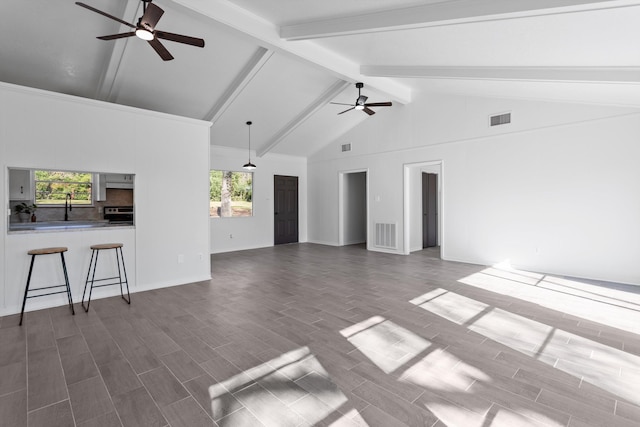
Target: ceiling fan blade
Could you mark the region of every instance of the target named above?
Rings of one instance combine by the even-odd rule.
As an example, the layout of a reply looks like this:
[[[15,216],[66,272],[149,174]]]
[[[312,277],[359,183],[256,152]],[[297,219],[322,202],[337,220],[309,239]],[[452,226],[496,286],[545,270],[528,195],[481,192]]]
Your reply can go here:
[[[80,2],[76,2],[75,4],[85,8],[99,14],[116,21],[128,26],[132,28],[136,28],[134,25],[114,16],[106,13],[84,3]]]
[[[142,26],[151,31],[153,31],[158,22],[164,13],[164,10],[157,6],[152,2],[148,2],[146,6],[146,10],[141,18],[140,23]]]
[[[158,39],[154,38],[154,39],[148,41],[148,42],[164,61],[168,61],[174,59],[174,58],[164,46]]]
[[[134,36],[135,36],[135,32],[129,32],[127,33],[123,33],[110,35],[97,37],[98,39],[103,40],[112,40],[129,37]]]
[[[337,114],[339,115],[345,113],[349,111],[354,110],[355,107],[352,107],[339,113]]]
[[[186,44],[198,47],[204,47],[205,43],[204,39],[177,34],[161,31],[155,31],[155,36],[158,38],[180,43]]]
[[[330,104],[339,105],[345,105],[352,106],[353,104],[344,103],[330,102]]]
[[[366,102],[365,107],[377,107],[392,106],[392,102],[378,102],[376,103],[367,103]]]
[[[371,116],[371,115],[375,114],[375,112],[367,107],[366,107],[362,110],[366,113]]]

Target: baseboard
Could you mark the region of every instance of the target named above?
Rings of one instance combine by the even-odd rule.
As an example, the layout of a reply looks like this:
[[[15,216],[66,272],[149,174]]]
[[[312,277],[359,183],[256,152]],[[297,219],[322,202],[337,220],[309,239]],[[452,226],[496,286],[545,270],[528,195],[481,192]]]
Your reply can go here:
[[[368,250],[377,252],[386,253],[397,255],[406,255],[400,250],[393,250],[382,248],[377,247],[373,246],[369,246],[371,247],[368,247]]]
[[[344,245],[350,245],[363,244],[368,242],[365,240],[358,240],[356,241],[350,241],[344,242]]]
[[[182,279],[178,282],[165,282],[142,285],[131,286],[129,290],[131,294],[157,289],[183,285],[211,280],[211,274],[204,276],[196,276]],[[24,313],[29,312],[68,305],[66,301],[62,302],[58,301],[49,303],[45,300],[33,302],[31,307],[27,306]],[[91,301],[107,298],[115,297],[120,295],[120,291],[118,287],[114,287],[108,289],[102,288],[96,293],[92,295]],[[20,313],[21,307],[5,307],[0,310],[0,317],[17,314]],[[74,305],[76,305],[76,309],[81,300],[81,296],[74,296]],[[132,304],[136,301],[133,299]]]
[[[315,240],[308,240],[308,243],[323,245],[330,246],[341,246],[336,242],[323,241]]]
[[[186,279],[182,279],[178,282],[172,281],[156,283],[138,286],[135,292],[142,292],[157,289],[171,287],[176,286],[180,286],[204,281],[208,281],[212,279],[211,274],[207,275],[199,276],[194,276]]]
[[[217,250],[211,252],[211,255],[225,253],[243,251],[247,250],[260,249],[269,247],[273,247],[275,245],[271,244],[273,245],[254,245],[242,247],[225,249]]]

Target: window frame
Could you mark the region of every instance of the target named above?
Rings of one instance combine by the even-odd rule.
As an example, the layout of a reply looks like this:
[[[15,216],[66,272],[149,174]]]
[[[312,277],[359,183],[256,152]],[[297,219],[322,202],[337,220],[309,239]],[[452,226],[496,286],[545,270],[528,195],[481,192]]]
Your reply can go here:
[[[66,199],[61,199],[59,203],[46,203],[38,202],[38,193],[37,184],[43,182],[82,185],[89,185],[91,194],[91,197],[88,203],[77,203],[78,199],[71,198],[70,205],[74,207],[95,207],[96,196],[95,173],[84,171],[75,171],[55,169],[34,168],[32,171],[32,176],[31,180],[33,187],[33,203],[37,205],[39,208],[62,207],[66,205]],[[79,181],[61,181],[51,180],[45,181],[37,179],[37,173],[41,171],[48,172],[55,172],[77,174],[85,174],[89,175],[90,179],[88,183]]]
[[[254,193],[255,186],[254,185],[255,175],[254,171],[250,171],[229,169],[223,169],[211,168],[209,171],[209,192],[210,196],[209,201],[209,217],[217,219],[228,219],[247,218],[251,218],[255,216]],[[222,176],[227,172],[234,174],[239,174],[250,175],[251,180],[250,201],[250,214],[246,215],[240,215],[224,216],[217,214],[213,214],[212,202],[217,202],[221,204],[221,195],[219,201],[212,199],[211,195],[212,187],[212,183],[211,181],[213,172],[221,172]],[[221,213],[220,205],[217,208],[217,212]],[[220,192],[222,189],[222,180],[220,186]],[[231,200],[232,204],[235,201]]]

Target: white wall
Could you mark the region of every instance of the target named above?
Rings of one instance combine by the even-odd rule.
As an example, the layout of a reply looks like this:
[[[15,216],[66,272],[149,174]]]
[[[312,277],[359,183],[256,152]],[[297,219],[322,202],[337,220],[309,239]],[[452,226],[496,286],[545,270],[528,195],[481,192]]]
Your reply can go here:
[[[636,164],[640,154],[640,116],[636,110],[568,104],[430,95],[418,96],[411,105],[390,109],[388,114],[377,114],[309,159],[309,188],[313,197],[309,203],[309,240],[338,242],[338,224],[332,208],[336,199],[337,171],[368,168],[369,172],[370,212],[370,231],[376,222],[394,222],[400,225],[397,254],[404,251],[403,187],[403,167],[407,164],[442,160],[442,258],[481,264],[491,264],[509,259],[513,266],[544,272],[628,283],[640,283],[640,180],[640,169]],[[499,128],[488,128],[488,115],[511,110],[513,123]],[[336,154],[338,146],[346,141],[352,142],[352,153]]]
[[[253,191],[253,217],[223,218],[210,218],[210,243],[211,253],[217,253],[272,246],[274,242],[274,220],[273,188],[275,175],[297,176],[299,188],[298,192],[299,214],[299,242],[307,242],[307,164],[305,158],[271,154],[258,158],[252,153],[252,162],[258,167],[254,170]],[[211,148],[210,169],[242,171],[242,166],[247,160],[247,151],[213,145]]]
[[[366,183],[367,179],[366,172],[357,172],[353,173],[348,173],[344,174],[344,183],[343,198],[342,202],[344,207],[344,232],[343,243],[346,245],[364,243],[367,241],[367,188]]]
[[[132,292],[160,287],[210,279],[208,197],[209,123],[69,96],[0,83],[0,198],[8,206],[7,183],[7,167],[17,167],[128,173],[136,174],[135,192],[136,226],[134,230],[92,230],[80,232],[7,235],[6,220],[0,221],[0,255],[2,302],[0,315],[19,312],[28,268],[27,249],[51,246],[66,246],[70,249],[67,256],[74,301],[79,301],[90,254],[89,245],[114,240],[123,242]],[[28,309],[61,304],[60,299],[52,298],[38,298],[27,303]],[[56,277],[59,265],[43,263],[42,276]],[[178,255],[183,255],[184,263],[178,263]],[[119,292],[113,286],[111,294]]]

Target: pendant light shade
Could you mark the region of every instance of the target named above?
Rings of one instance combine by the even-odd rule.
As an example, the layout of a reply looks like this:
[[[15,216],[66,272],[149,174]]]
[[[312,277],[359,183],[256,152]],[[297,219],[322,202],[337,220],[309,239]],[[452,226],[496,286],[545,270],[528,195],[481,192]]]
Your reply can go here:
[[[251,171],[252,170],[256,169],[256,165],[254,165],[251,161],[250,157],[251,151],[251,145],[250,127],[252,124],[252,122],[247,120],[246,125],[248,126],[249,134],[249,147],[248,145],[249,151],[249,160],[247,163],[243,165],[243,168]]]

